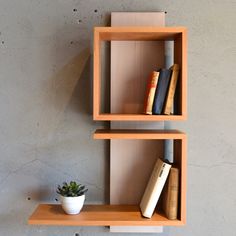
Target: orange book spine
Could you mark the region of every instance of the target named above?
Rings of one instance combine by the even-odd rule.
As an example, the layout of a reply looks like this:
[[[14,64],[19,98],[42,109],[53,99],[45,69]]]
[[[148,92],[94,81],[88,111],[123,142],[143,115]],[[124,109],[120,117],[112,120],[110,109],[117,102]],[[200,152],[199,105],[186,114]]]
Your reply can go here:
[[[147,114],[152,114],[152,109],[155,93],[157,86],[158,82],[159,72],[155,71],[153,71],[150,75],[147,86],[146,95],[144,105],[144,113]]]

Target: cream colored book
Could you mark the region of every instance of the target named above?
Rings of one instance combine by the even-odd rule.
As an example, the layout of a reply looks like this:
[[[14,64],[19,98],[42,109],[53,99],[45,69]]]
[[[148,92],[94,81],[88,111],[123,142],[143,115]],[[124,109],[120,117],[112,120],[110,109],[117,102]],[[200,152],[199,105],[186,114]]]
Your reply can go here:
[[[171,164],[169,164],[163,161],[159,158],[158,159],[153,170],[147,186],[146,188],[140,204],[140,208],[143,216],[149,218],[151,218],[158,202],[161,193],[165,183],[168,176],[169,171],[171,167]]]
[[[178,79],[179,73],[179,66],[178,64],[174,64],[170,69],[172,72],[170,80],[170,82],[168,90],[166,97],[165,103],[163,111],[164,114],[169,115],[171,114],[171,111],[173,106],[174,100],[174,96]]]

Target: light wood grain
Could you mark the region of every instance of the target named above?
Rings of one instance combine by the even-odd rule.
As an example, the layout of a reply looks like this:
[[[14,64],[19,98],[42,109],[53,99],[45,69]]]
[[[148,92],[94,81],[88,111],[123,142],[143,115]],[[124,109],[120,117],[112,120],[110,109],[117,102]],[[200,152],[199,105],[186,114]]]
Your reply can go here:
[[[173,40],[178,37],[181,33],[186,31],[186,27],[159,27],[153,26],[141,27],[139,26],[127,27],[121,26],[123,27],[97,27],[95,28],[95,32],[99,32],[100,40],[105,40],[109,41],[114,40],[119,40],[119,41],[123,40],[127,41],[130,40],[134,41],[153,40]]]
[[[111,140],[110,144],[111,144],[110,150],[112,155],[110,161],[110,204],[135,204],[139,205],[140,203],[150,176],[158,156],[163,157],[163,148],[164,144],[163,140],[147,139],[136,139],[116,138]]]
[[[184,139],[186,136],[186,134],[177,130],[136,130],[138,129],[132,130],[125,130],[119,129],[117,130],[96,130],[94,134],[94,139],[155,139],[159,140],[172,139]],[[182,148],[178,146],[177,148]]]
[[[151,219],[147,219],[141,216],[140,210],[138,205],[85,205],[79,215],[69,215],[65,214],[60,205],[48,204],[40,204],[35,211],[31,216],[28,221],[29,224],[34,225],[47,225],[70,226],[121,226],[137,226],[135,225],[143,226],[149,226],[170,225],[175,226],[183,224],[181,220],[169,220],[161,213],[155,213]]]
[[[94,50],[93,55],[94,59],[93,70],[93,74],[94,78],[93,83],[93,95],[94,93],[93,100],[93,114],[94,118],[98,117],[100,112],[101,98],[101,78],[100,80],[101,75],[101,71],[100,45],[99,32],[98,32],[95,27],[94,34]]]
[[[156,121],[173,120],[171,121],[185,120],[186,118],[186,116],[180,115],[155,115],[137,114],[128,114],[118,113],[114,114],[108,113],[101,113],[97,115],[94,115],[94,119],[97,120],[116,121]]]

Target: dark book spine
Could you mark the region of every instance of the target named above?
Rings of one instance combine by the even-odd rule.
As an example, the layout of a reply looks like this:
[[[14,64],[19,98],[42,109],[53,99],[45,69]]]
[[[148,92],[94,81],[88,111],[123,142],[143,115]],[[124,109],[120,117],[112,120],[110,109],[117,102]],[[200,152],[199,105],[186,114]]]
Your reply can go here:
[[[167,92],[170,80],[171,74],[171,70],[167,69],[161,69],[158,81],[158,85],[156,90],[153,104],[152,113],[155,114],[161,114],[165,100],[165,99]]]

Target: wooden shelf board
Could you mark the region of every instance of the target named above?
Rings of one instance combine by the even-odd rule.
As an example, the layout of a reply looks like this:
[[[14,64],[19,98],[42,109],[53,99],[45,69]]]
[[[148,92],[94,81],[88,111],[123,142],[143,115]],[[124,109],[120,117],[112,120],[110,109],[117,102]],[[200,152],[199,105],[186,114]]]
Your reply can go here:
[[[94,135],[94,139],[150,139],[184,139],[186,136],[186,134],[177,130],[139,130],[125,129],[127,130],[121,129],[116,129],[112,130],[106,129],[100,129],[95,131]]]
[[[179,220],[168,220],[165,216],[161,214],[155,213],[151,219],[149,219],[142,217],[138,205],[85,205],[79,215],[69,215],[65,214],[60,205],[50,204],[40,204],[35,211],[31,216],[28,221],[29,224],[34,225],[46,225],[81,226],[144,226],[156,226],[173,225],[171,226],[183,225],[183,222]]]
[[[121,26],[123,27],[95,27],[94,30],[94,35],[99,34],[100,40],[137,40],[135,41],[142,40],[173,40],[181,34],[183,34],[187,31],[185,27],[141,27],[138,26],[134,27],[127,27]]]
[[[186,120],[186,115],[154,115],[136,114],[120,114],[104,113],[100,113],[102,114],[94,115],[94,120],[100,120],[119,121],[157,121],[174,120],[176,121],[181,120]]]

